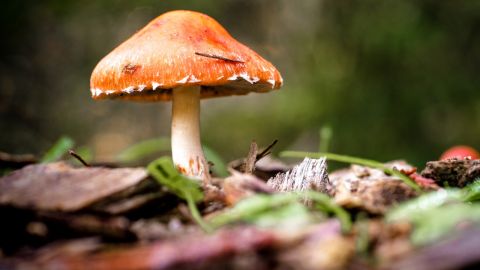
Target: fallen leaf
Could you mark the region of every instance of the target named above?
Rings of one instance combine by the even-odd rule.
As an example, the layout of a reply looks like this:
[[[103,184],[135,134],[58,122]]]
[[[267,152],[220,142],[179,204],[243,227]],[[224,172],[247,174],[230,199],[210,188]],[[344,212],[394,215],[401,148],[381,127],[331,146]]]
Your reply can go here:
[[[7,205],[22,208],[50,211],[75,211],[86,207],[102,199],[133,186],[147,178],[147,173],[145,169],[141,168],[130,168],[112,169],[96,167],[90,167],[74,168],[63,162],[55,163],[30,165],[0,178],[0,205]]]

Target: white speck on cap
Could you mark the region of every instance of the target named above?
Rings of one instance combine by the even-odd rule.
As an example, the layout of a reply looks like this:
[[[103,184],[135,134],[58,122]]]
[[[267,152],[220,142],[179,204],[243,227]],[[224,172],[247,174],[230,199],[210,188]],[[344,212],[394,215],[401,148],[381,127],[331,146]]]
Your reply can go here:
[[[202,80],[200,80],[193,75],[190,75],[188,82],[193,83],[199,82]]]
[[[226,80],[230,80],[233,81],[238,79],[238,76],[237,75],[233,75]]]
[[[158,87],[162,85],[162,84],[156,82],[152,82],[151,84],[152,86],[152,90],[154,90]]]
[[[182,83],[183,84],[187,82],[190,76],[187,76],[183,78],[180,80],[176,82],[178,83]]]
[[[274,88],[275,84],[275,80],[274,79],[270,79],[266,81],[272,85],[272,88]]]
[[[134,92],[134,87],[132,86],[130,86],[122,90],[122,92],[127,93],[129,94]]]
[[[243,78],[243,79],[251,84],[253,84],[253,83],[250,78],[250,77],[247,73],[243,72],[238,76],[242,78]]]

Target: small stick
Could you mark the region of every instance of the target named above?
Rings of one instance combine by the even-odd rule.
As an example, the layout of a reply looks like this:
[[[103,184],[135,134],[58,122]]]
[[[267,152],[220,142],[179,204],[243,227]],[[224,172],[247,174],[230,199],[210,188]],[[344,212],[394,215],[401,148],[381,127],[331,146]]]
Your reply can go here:
[[[212,58],[229,62],[238,63],[245,63],[244,61],[235,59],[230,59],[225,57],[212,54],[203,53],[197,52],[195,52],[195,54],[201,56],[205,57]]]
[[[253,172],[255,168],[256,159],[258,151],[258,147],[255,141],[252,141],[248,155],[246,159],[245,160],[245,166],[244,173],[249,173],[249,174],[253,173]]]
[[[275,146],[278,141],[278,139],[275,139],[271,144],[264,149],[261,153],[257,154],[256,158],[256,162],[263,158],[264,157],[270,154],[271,152],[270,150]]]
[[[80,162],[86,167],[90,167],[90,165],[80,156],[76,153],[75,154],[74,150],[70,149],[68,152],[69,154],[75,158]]]

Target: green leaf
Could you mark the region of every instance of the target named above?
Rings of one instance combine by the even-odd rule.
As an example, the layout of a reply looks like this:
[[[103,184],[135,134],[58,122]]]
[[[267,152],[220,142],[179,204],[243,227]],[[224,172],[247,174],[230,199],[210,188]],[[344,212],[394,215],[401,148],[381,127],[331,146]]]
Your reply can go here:
[[[383,171],[388,174],[396,176],[406,184],[418,192],[422,194],[422,191],[418,185],[407,176],[396,170],[392,169],[377,161],[355,157],[345,155],[341,155],[332,153],[320,152],[315,153],[313,152],[288,151],[280,152],[280,156],[287,157],[306,158],[304,157],[315,158],[326,157],[327,159],[345,163],[354,164],[365,166],[378,169]]]
[[[393,222],[403,220],[409,220],[413,217],[420,216],[425,212],[442,206],[448,203],[456,203],[461,202],[463,194],[459,189],[445,189],[424,194],[414,199],[404,202],[393,208],[388,212],[385,218],[389,222]]]
[[[141,160],[156,153],[159,153],[163,151],[170,151],[170,139],[163,137],[162,138],[158,138],[145,140],[131,146],[124,150],[119,154],[117,155],[117,159],[121,162],[127,163]]]
[[[41,157],[40,163],[46,163],[53,162],[59,160],[63,156],[74,146],[74,142],[70,137],[66,136],[62,136],[62,137],[58,139],[56,143],[46,152],[42,158]]]
[[[269,228],[284,228],[282,229],[296,228],[307,225],[313,222],[313,216],[304,205],[298,202],[293,202],[283,206],[267,211],[261,214],[252,216],[248,221],[260,227]]]
[[[190,179],[185,176],[181,174],[176,170],[172,160],[170,157],[162,157],[150,163],[147,168],[149,174],[153,176],[160,184],[168,188],[171,192],[175,194],[179,197],[186,200],[189,195],[195,202],[203,200],[203,194],[200,188],[199,181]]]
[[[472,202],[479,201],[480,199],[480,179],[476,179],[475,181],[466,187],[461,190],[463,190],[465,194],[463,200],[467,202]]]
[[[301,224],[306,224],[312,221],[312,217],[305,206],[298,202],[308,199],[313,201],[315,209],[320,210],[322,213],[333,214],[340,220],[344,232],[351,230],[351,222],[349,214],[343,209],[332,202],[330,198],[324,194],[312,191],[297,193],[281,193],[269,195],[264,194],[260,194],[246,198],[238,203],[232,208],[212,218],[210,222],[214,227],[218,227],[233,223],[243,222],[252,223],[261,226],[269,226],[280,227],[297,226]]]
[[[162,185],[168,188],[173,193],[186,201],[192,216],[199,226],[203,228],[207,232],[211,232],[212,228],[206,223],[204,221],[195,203],[203,200],[203,194],[200,188],[199,182],[182,175],[175,169],[173,162],[170,157],[162,157],[150,163],[147,168],[148,172],[152,176]]]
[[[456,226],[462,222],[470,221],[473,222],[480,222],[480,205],[476,204],[468,204],[461,203],[457,204],[451,204],[438,208],[434,208],[427,211],[423,211],[420,215],[411,216],[411,221],[414,225],[414,230],[410,240],[416,245],[423,245],[434,242],[436,240],[452,232]]]
[[[283,193],[271,195],[260,194],[248,197],[239,202],[233,207],[218,215],[212,218],[209,222],[215,227],[219,227],[228,224],[239,222],[246,222],[251,221],[263,214],[268,212],[274,209],[297,201],[297,196],[292,193]]]
[[[226,164],[217,152],[210,148],[210,147],[203,145],[203,149],[206,159],[214,164],[215,165],[211,167],[213,172],[218,176],[221,177],[226,177],[229,175]]]
[[[448,189],[427,193],[417,198],[403,203],[389,211],[385,218],[387,222],[408,221],[414,225],[414,230],[411,236],[412,242],[416,245],[422,245],[430,243],[446,235],[452,231],[456,225],[464,221],[469,221],[480,222],[480,205],[462,202],[472,198],[465,189]],[[476,189],[476,186],[469,188]]]

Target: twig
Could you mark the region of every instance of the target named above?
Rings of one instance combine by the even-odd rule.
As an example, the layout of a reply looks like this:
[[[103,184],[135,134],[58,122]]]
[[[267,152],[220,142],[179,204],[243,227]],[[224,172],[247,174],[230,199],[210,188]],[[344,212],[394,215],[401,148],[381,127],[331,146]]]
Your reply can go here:
[[[249,174],[253,173],[253,172],[255,168],[256,156],[257,158],[258,147],[255,141],[252,141],[248,155],[246,159],[245,160],[245,168],[244,173],[249,173]]]
[[[80,156],[76,153],[75,152],[74,150],[70,149],[68,152],[69,154],[75,158],[80,162],[86,167],[90,167],[90,165]]]
[[[205,57],[212,58],[229,62],[238,63],[245,63],[245,61],[234,59],[227,58],[222,56],[211,54],[196,52],[195,53],[195,54],[201,56]]]
[[[264,149],[261,153],[257,154],[256,158],[256,162],[263,158],[264,157],[270,154],[271,152],[270,150],[275,146],[278,141],[278,139],[275,139],[271,144]]]

